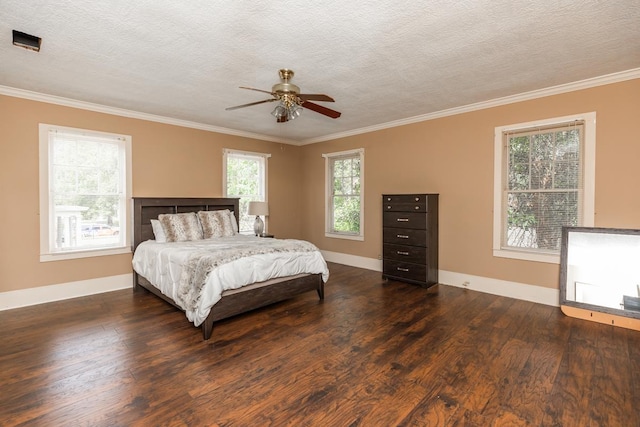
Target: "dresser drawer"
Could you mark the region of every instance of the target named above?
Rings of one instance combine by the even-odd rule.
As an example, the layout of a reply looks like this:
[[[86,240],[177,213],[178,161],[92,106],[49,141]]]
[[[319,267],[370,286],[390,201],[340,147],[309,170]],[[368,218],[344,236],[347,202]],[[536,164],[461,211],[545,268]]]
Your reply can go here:
[[[427,247],[399,245],[385,243],[383,246],[383,258],[386,260],[393,260],[413,263],[418,264],[426,264],[427,256]]]
[[[383,212],[427,212],[427,207],[426,203],[383,203]]]
[[[426,195],[417,194],[413,195],[383,195],[383,212],[427,212],[427,199]]]
[[[396,203],[407,204],[420,203],[426,205],[427,195],[423,194],[396,194],[394,195],[383,195],[383,203]]]
[[[427,229],[427,216],[423,213],[395,212],[383,212],[383,226],[386,227],[402,228],[421,229]]]
[[[425,247],[427,243],[427,231],[425,230],[408,229],[384,227],[383,230],[383,239],[384,243],[388,243],[402,245],[420,246]]]
[[[427,266],[423,264],[416,264],[398,261],[388,260],[384,262],[383,273],[385,276],[411,280],[413,281],[427,283]]]

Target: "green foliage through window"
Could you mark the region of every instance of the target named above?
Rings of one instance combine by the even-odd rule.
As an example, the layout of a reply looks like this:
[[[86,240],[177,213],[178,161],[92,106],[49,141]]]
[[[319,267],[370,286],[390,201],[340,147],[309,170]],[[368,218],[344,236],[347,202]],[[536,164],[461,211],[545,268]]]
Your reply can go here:
[[[356,235],[361,234],[361,158],[360,153],[356,153],[329,159],[329,168],[331,176],[328,178],[332,184],[330,197],[331,208],[330,206],[331,218],[330,231],[334,233],[342,233]]]
[[[265,201],[266,186],[265,188],[266,161],[267,155],[229,152],[226,153],[226,197],[239,197],[239,214],[240,218],[239,229],[240,232],[252,232],[255,218],[247,215],[248,203],[251,201]]]
[[[533,130],[506,134],[507,164],[506,203],[507,227],[504,245],[509,247],[541,249],[555,251],[559,251],[562,226],[574,226],[579,224],[579,193],[581,189],[581,173],[580,173],[582,126],[573,123],[544,130]]]

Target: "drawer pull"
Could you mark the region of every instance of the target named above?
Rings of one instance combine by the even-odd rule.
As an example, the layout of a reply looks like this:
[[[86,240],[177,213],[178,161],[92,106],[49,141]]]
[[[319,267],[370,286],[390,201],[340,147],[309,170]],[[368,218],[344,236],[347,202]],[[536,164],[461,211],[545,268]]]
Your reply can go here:
[[[388,204],[387,209],[391,209],[392,207],[393,206],[389,205]]]
[[[408,256],[409,254],[409,252],[403,251],[397,251],[398,256],[399,255],[403,255]]]
[[[398,233],[397,238],[407,239],[410,237],[407,235],[403,235],[399,234]]]
[[[415,201],[417,202],[420,201],[420,197],[415,197]]]
[[[407,218],[397,218],[397,222],[409,222],[409,219]]]
[[[397,269],[398,271],[409,272],[409,269],[405,268],[397,267]]]
[[[415,210],[419,210],[420,208],[420,206],[415,206]]]

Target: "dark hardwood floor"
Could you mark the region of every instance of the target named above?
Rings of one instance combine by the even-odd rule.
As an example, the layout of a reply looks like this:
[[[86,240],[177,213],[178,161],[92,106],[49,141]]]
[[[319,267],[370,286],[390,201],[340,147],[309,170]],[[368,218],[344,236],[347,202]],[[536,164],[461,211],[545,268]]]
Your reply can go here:
[[[636,426],[640,425],[640,333],[566,317],[557,308],[445,286],[426,289],[396,282],[384,282],[376,272],[332,264],[324,302],[320,303],[315,292],[215,324],[211,341],[203,341],[201,335],[180,312],[147,292],[120,291],[15,310],[0,312],[0,425],[89,426],[286,426]]]

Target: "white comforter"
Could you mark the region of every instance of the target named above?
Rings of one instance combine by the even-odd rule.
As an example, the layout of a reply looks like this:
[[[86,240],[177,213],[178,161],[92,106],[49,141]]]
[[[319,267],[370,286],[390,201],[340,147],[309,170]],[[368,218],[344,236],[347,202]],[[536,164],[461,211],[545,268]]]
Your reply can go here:
[[[316,274],[321,273],[324,281],[328,281],[329,273],[326,263],[319,250],[298,252],[279,252],[253,255],[228,262],[216,267],[208,274],[205,285],[201,291],[195,307],[182,306],[178,293],[183,271],[182,267],[189,259],[191,252],[206,250],[229,250],[235,247],[245,246],[249,243],[260,245],[269,245],[273,239],[242,235],[237,236],[185,242],[159,243],[152,240],[143,242],[137,247],[133,259],[133,267],[136,272],[147,279],[164,294],[172,298],[186,313],[188,319],[198,326],[205,320],[214,304],[220,300],[223,291],[238,288],[254,283],[266,281],[271,279],[305,273]]]

